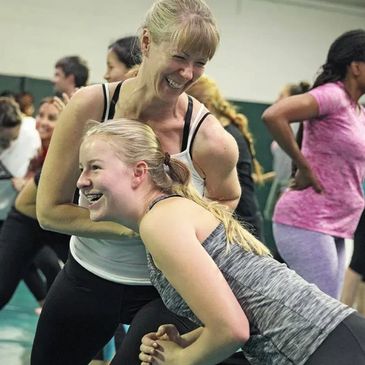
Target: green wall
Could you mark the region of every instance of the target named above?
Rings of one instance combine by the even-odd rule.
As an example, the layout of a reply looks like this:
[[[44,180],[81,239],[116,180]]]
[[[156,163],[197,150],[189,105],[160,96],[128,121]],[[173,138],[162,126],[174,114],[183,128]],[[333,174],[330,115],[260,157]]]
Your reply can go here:
[[[52,83],[48,80],[26,77],[21,77],[4,75],[0,75],[0,93],[4,91],[10,91],[16,93],[24,92],[25,91],[30,92],[33,96],[35,101],[34,103],[37,110],[40,101],[45,97],[54,95],[53,87]]]
[[[249,127],[254,137],[257,158],[263,167],[264,171],[268,172],[272,170],[272,156],[270,148],[272,138],[264,124],[261,118],[261,116],[269,104],[265,104],[239,101],[231,101],[237,108],[237,110],[244,114],[249,119]],[[262,212],[272,183],[267,183],[262,186],[257,186],[257,194],[261,210]],[[265,221],[264,222],[265,236],[267,245],[272,248],[274,247],[274,242],[272,234],[272,226],[271,221]]]

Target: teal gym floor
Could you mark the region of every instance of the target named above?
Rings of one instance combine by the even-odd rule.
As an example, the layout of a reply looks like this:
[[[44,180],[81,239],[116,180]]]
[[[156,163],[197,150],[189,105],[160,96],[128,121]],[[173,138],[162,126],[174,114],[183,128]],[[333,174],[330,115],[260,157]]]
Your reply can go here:
[[[0,311],[0,354],[1,364],[12,365],[30,365],[30,353],[38,317],[34,311],[38,304],[29,292],[22,281],[16,291],[15,295],[4,309]]]
[[[21,282],[11,300],[0,313],[0,365],[30,365],[30,356],[33,340],[38,318],[34,311],[38,304],[23,282]],[[109,360],[113,357],[115,349],[113,340],[106,346],[103,351],[105,359]],[[108,363],[107,361],[95,361],[90,362],[90,365],[104,365]]]

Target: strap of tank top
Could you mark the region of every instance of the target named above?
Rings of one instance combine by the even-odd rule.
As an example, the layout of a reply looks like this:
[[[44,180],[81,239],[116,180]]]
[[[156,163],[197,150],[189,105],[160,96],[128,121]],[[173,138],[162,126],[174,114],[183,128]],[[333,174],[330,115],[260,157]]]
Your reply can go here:
[[[181,197],[181,195],[177,194],[168,194],[170,195],[164,194],[159,196],[152,201],[148,207],[148,211],[152,209],[157,203],[168,198],[175,197]]]
[[[193,101],[191,97],[192,96],[188,96],[188,106],[187,111],[185,115],[184,121],[183,136],[182,140],[181,151],[183,151],[187,148],[189,133],[190,128],[192,111],[193,107]]]
[[[107,119],[106,117],[109,113],[109,92],[108,85],[107,83],[103,83],[102,86],[104,101],[104,107],[102,116],[101,121],[102,122],[106,121]]]
[[[206,118],[207,116],[211,114],[209,111],[207,112],[202,116],[201,115],[206,109],[203,103],[192,126],[191,131],[192,132],[189,137],[188,145],[190,157],[192,158],[192,149],[193,143],[195,139],[197,133],[203,122]]]
[[[113,95],[112,98],[110,105],[109,113],[108,114],[108,118],[109,120],[114,118],[115,111],[115,107],[118,100],[121,86],[123,82],[122,80],[116,87]]]

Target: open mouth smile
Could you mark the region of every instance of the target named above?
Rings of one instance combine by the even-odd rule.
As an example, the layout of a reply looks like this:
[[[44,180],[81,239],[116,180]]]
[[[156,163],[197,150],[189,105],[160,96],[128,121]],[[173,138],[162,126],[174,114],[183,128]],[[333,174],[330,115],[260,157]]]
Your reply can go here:
[[[175,81],[171,80],[173,79],[167,78],[166,79],[170,87],[174,89],[181,89],[184,85],[185,84],[180,84]]]

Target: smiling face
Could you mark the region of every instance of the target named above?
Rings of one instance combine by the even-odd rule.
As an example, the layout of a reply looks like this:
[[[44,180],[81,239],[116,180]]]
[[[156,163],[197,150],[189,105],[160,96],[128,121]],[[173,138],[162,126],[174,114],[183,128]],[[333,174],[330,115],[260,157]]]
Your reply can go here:
[[[111,49],[108,51],[107,58],[107,70],[104,76],[105,80],[109,82],[114,82],[121,81],[125,80],[126,76],[125,77],[126,74],[129,70],[125,64],[119,60],[115,52]]]
[[[152,85],[157,96],[163,100],[175,99],[193,84],[204,72],[205,65],[207,61],[207,57],[197,53],[190,53],[187,51],[177,49],[168,42],[154,43],[149,37],[147,32],[144,38],[144,55],[145,53],[144,65],[147,72],[147,78]]]
[[[117,222],[121,222],[124,216],[128,215],[131,198],[133,191],[132,186],[133,168],[124,163],[117,155],[105,137],[97,136],[90,136],[85,139],[80,148],[79,160],[82,172],[76,184],[89,203],[90,217],[92,221],[108,220]]]
[[[51,137],[52,136],[59,113],[58,109],[51,103],[45,102],[40,107],[38,113],[36,117],[36,127],[41,139],[43,144],[49,144]]]

